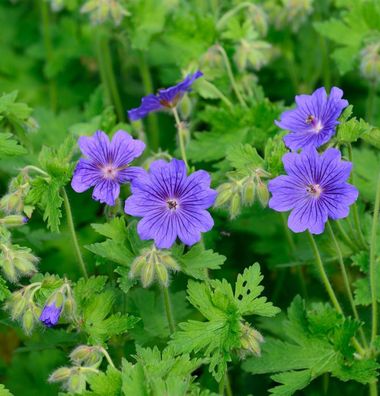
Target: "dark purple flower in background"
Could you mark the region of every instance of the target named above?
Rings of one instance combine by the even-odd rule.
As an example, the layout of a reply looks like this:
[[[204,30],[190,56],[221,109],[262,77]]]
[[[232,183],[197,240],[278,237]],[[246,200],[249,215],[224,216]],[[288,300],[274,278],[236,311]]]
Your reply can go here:
[[[54,301],[50,304],[45,305],[39,319],[44,325],[48,327],[52,327],[56,325],[58,322],[62,311],[63,305],[59,306],[56,306],[56,302]]]
[[[142,98],[140,107],[129,110],[128,113],[129,118],[131,121],[135,121],[145,117],[149,114],[149,113],[167,108],[168,109],[174,108],[185,94],[191,90],[191,86],[193,82],[204,74],[200,71],[196,71],[195,73],[187,75],[185,79],[181,82],[174,86],[166,89],[162,89],[158,91],[157,95],[150,94]]]
[[[342,98],[343,94],[342,90],[336,87],[332,88],[328,97],[324,87],[318,89],[311,95],[299,95],[295,97],[297,108],[283,112],[280,121],[276,121],[276,125],[291,132],[283,138],[285,143],[291,150],[296,150],[308,147],[313,147],[317,148],[329,141],[335,133],[336,125],[339,125],[338,119],[344,108],[348,106],[348,101]]]
[[[115,133],[110,143],[109,137],[103,131],[98,131],[91,137],[79,137],[78,144],[82,152],[87,158],[80,159],[75,169],[71,185],[76,192],[83,192],[94,186],[93,195],[93,199],[99,201],[108,205],[113,206],[120,193],[120,185],[132,180],[142,172],[141,168],[129,166],[130,162],[141,155],[145,148],[145,144],[142,141],[133,139],[129,134],[120,130]]]
[[[355,202],[358,196],[358,190],[352,185],[347,183],[352,167],[350,162],[342,161],[340,151],[332,148],[328,149],[321,155],[312,147],[299,153],[289,153],[284,155],[283,162],[287,175],[277,177],[269,182],[268,186],[272,196],[269,202],[269,207],[280,212],[291,211],[288,221],[289,228],[295,232],[302,232],[308,229],[313,234],[323,233],[325,224],[329,218],[334,220],[347,217],[349,213],[349,206]]]
[[[170,163],[160,160],[154,161],[150,167],[150,171],[132,181],[132,195],[125,201],[125,213],[142,218],[138,224],[137,231],[142,240],[154,239],[157,248],[170,248],[178,237],[183,243],[190,246],[198,242],[201,237],[201,232],[208,232],[213,226],[214,222],[207,209],[214,204],[217,192],[210,188],[210,176],[206,171],[200,170],[187,176],[185,163],[181,160],[173,159]]]

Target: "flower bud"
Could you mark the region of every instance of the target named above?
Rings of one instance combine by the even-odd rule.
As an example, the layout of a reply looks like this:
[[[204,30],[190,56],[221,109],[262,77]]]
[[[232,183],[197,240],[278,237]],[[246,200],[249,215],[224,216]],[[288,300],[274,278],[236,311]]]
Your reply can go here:
[[[239,193],[237,192],[235,192],[232,197],[230,205],[229,214],[230,212],[230,218],[233,219],[237,217],[240,213],[241,209],[241,198]]]
[[[249,205],[253,204],[255,197],[255,192],[256,186],[254,181],[251,177],[245,184],[243,190],[243,201],[244,203]]]
[[[260,344],[264,342],[264,339],[260,332],[254,329],[247,323],[240,323],[241,339],[240,338],[241,343],[241,347],[238,352],[238,354],[241,358],[245,358],[248,355],[252,355],[261,356],[261,349]]]
[[[48,381],[51,382],[62,382],[68,380],[71,374],[71,369],[67,367],[61,367],[53,372],[49,377]]]
[[[76,365],[92,366],[96,366],[100,364],[103,356],[100,351],[98,347],[96,347],[85,345],[80,345],[72,351],[69,356],[71,361]]]
[[[155,271],[155,266],[154,262],[150,261],[151,262],[147,262],[145,266],[142,268],[141,275],[141,279],[142,285],[144,288],[149,287],[152,283],[154,279]]]
[[[16,282],[18,278],[16,269],[13,262],[7,257],[1,257],[0,255],[0,265],[6,278],[11,282],[14,283]]]
[[[2,224],[8,227],[14,227],[21,226],[27,223],[28,219],[24,216],[20,215],[10,215],[0,219],[0,224]]]
[[[192,107],[192,103],[190,99],[188,94],[185,94],[178,105],[180,113],[183,119],[188,119],[191,113]]]
[[[166,268],[163,264],[160,263],[156,265],[156,272],[159,282],[162,286],[167,287],[168,285],[169,277],[168,272]]]
[[[68,297],[67,297],[64,303],[64,307],[63,310],[65,314],[65,318],[66,317],[70,319],[74,319],[76,310],[76,304],[74,299],[70,296]]]
[[[80,394],[85,391],[86,387],[86,378],[84,374],[79,371],[76,372],[71,374],[67,382],[67,388],[69,392],[76,394]]]
[[[170,254],[163,254],[163,252],[160,256],[160,258],[163,264],[169,269],[173,271],[178,271],[180,270],[180,266],[178,264],[173,258]]]
[[[30,307],[24,314],[22,320],[22,325],[24,330],[27,335],[31,334],[32,331],[34,327],[35,321],[34,314],[33,316],[33,311]]]
[[[260,6],[253,4],[252,5],[249,9],[249,14],[252,22],[255,28],[261,36],[265,36],[267,34],[268,28],[268,19],[267,15],[261,6]]]
[[[258,182],[257,191],[258,198],[262,206],[265,207],[267,206],[269,199],[269,192],[266,184],[264,183],[261,180]]]
[[[14,320],[20,318],[24,312],[27,305],[27,302],[25,297],[20,293],[21,294],[16,297],[12,296],[9,306],[11,314],[12,319]]]
[[[18,246],[19,245],[8,245],[2,244],[0,247],[1,251],[0,256],[0,265],[2,268],[5,276],[12,282],[16,282],[19,276],[27,276],[32,274],[37,271],[35,265],[39,259],[32,254],[30,249]]]
[[[367,79],[371,81],[375,81],[375,82],[380,80],[380,43],[371,43],[364,48],[361,52],[361,57],[360,70],[362,75]]]
[[[231,199],[233,192],[231,183],[225,183],[218,187],[217,192],[218,190],[218,195],[215,202],[214,206],[216,207],[220,207],[224,205]]]
[[[144,255],[142,256],[138,256],[133,262],[129,273],[129,277],[133,279],[134,278],[140,274],[145,264],[146,266],[146,256]]]

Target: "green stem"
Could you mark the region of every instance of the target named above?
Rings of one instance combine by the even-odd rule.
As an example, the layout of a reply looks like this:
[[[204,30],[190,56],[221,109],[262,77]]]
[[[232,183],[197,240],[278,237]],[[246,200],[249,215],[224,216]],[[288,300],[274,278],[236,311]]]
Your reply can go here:
[[[74,247],[77,257],[79,263],[83,274],[87,280],[88,276],[86,268],[80,249],[75,229],[72,213],[70,203],[65,189],[63,188],[62,187],[62,192],[68,225],[69,229],[72,239]]]
[[[166,287],[162,287],[163,296],[166,314],[168,322],[170,333],[172,335],[175,331],[175,323],[174,318],[172,312],[170,297],[168,288]]]
[[[342,226],[340,220],[336,220],[338,221],[335,221],[335,225],[336,225],[345,243],[354,251],[356,251],[357,247],[352,239],[350,239],[350,238]]]
[[[231,17],[232,17],[237,13],[244,8],[248,8],[253,6],[254,5],[250,2],[242,2],[224,14],[219,20],[216,25],[217,29],[219,30],[223,28]]]
[[[113,103],[115,107],[118,118],[120,122],[125,122],[125,117],[122,104],[116,82],[115,72],[113,67],[112,60],[111,52],[108,38],[104,36],[100,40],[100,44],[104,63],[103,63],[105,75],[109,86],[109,90],[112,96]]]
[[[99,348],[100,351],[105,357],[107,361],[111,367],[115,368],[115,366],[110,356],[106,350],[102,347]]]
[[[295,260],[297,256],[296,252],[296,248],[293,237],[287,225],[287,221],[285,213],[281,213],[282,220],[285,233],[288,243],[290,249],[291,257]],[[307,296],[307,292],[306,283],[303,271],[302,272],[302,267],[297,265],[296,268],[297,274],[299,278],[300,286],[302,292],[302,296],[305,297]]]
[[[367,244],[365,240],[364,236],[362,232],[360,221],[357,204],[355,202],[352,206],[352,210],[354,221],[355,227],[362,247],[367,248]],[[348,151],[349,161],[353,164],[353,160],[352,147],[350,143],[346,146],[348,147]],[[350,178],[350,182],[354,184],[354,175],[352,171]]]
[[[377,267],[376,259],[377,239],[378,221],[380,205],[380,173],[378,178],[376,195],[371,234],[370,255],[370,267],[369,271],[371,291],[372,309],[372,320],[371,343],[371,347],[373,348],[377,337],[378,319],[377,292],[376,285],[378,268]]]
[[[369,123],[373,123],[373,119],[375,108],[376,97],[376,93],[377,85],[375,81],[371,81],[369,88],[369,93],[367,103],[366,114],[366,118]]]
[[[313,235],[309,232],[307,232],[307,235],[315,257],[318,270],[322,281],[329,296],[331,301],[337,312],[343,315],[343,311],[338,301],[327,275],[322,261],[318,247],[314,239]]]
[[[187,169],[189,169],[186,152],[185,145],[185,141],[186,131],[183,126],[183,124],[180,119],[179,116],[177,109],[175,107],[173,108],[172,109],[176,124],[178,134],[178,138],[180,147],[181,155],[182,158],[185,163]]]
[[[52,62],[53,54],[53,48],[51,36],[50,23],[50,19],[48,5],[47,1],[39,1],[42,21],[42,26],[43,38],[47,62]],[[52,77],[48,78],[49,88],[49,95],[51,108],[54,113],[57,109],[57,92],[56,81]]]
[[[112,105],[112,93],[111,93],[107,77],[106,68],[104,60],[103,53],[102,42],[101,33],[99,32],[96,37],[97,56],[100,75],[102,85],[104,90],[105,98],[105,103],[110,106]]]
[[[225,376],[223,376],[219,383],[219,392],[218,392],[220,396],[224,396],[225,384]]]
[[[233,395],[230,379],[227,371],[225,377],[225,381],[226,387],[225,385],[226,395],[229,396],[233,396]]]
[[[378,386],[377,380],[376,382],[372,383],[369,384],[369,395],[372,396],[377,396],[378,394],[378,388],[377,384]]]
[[[346,291],[355,319],[360,322],[360,320],[356,306],[354,300],[350,284],[350,280],[346,268],[344,264],[343,255],[338,241],[336,237],[332,227],[329,220],[327,224],[328,231],[335,246],[338,257],[339,264],[343,279],[345,285]],[[368,347],[364,332],[361,326],[359,331],[362,342],[366,349]]]
[[[147,95],[153,93],[154,89],[151,75],[150,71],[149,66],[146,60],[145,54],[141,55],[139,64],[140,68],[140,73],[143,83],[146,96]],[[159,128],[157,116],[155,113],[150,113],[147,119],[149,126],[150,133],[149,134],[149,140],[151,147],[153,151],[157,151],[159,147]]]
[[[247,107],[247,105],[244,100],[237,86],[232,70],[228,57],[225,50],[224,49],[221,45],[216,45],[216,47],[221,54],[230,80],[233,89],[237,97],[237,98],[242,106]]]
[[[314,239],[313,235],[309,232],[307,232],[308,238],[313,251],[315,257],[318,270],[322,281],[328,294],[333,305],[335,309],[339,314],[344,315],[343,311],[338,301],[334,291],[329,280],[322,261],[318,247]],[[355,348],[359,354],[363,356],[365,354],[365,350],[361,346],[355,338],[353,338],[352,341]]]

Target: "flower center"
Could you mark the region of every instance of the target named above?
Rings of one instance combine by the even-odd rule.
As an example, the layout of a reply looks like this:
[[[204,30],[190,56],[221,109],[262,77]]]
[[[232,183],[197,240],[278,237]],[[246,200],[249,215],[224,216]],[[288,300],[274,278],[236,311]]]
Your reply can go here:
[[[173,211],[177,210],[179,206],[178,202],[174,199],[169,199],[166,201],[168,209],[172,211]]]
[[[306,187],[306,189],[307,193],[316,198],[320,197],[321,194],[323,190],[321,186],[318,184],[311,184]]]
[[[306,123],[307,124],[312,126],[313,131],[317,133],[321,131],[323,128],[323,126],[320,120],[319,120],[314,116],[309,114],[305,121]]]
[[[110,164],[111,165],[106,165],[101,168],[103,177],[106,179],[107,179],[111,180],[116,178],[118,171],[118,169],[114,167],[114,166]]]

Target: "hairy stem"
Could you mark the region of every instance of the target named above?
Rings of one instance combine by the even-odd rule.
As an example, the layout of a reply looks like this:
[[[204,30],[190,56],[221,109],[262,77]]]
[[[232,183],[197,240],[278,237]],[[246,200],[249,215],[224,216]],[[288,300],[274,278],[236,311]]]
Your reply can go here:
[[[103,64],[105,76],[109,87],[109,91],[111,94],[112,99],[119,121],[124,122],[125,118],[122,104],[117,86],[115,74],[112,62],[111,52],[108,38],[104,36],[100,38],[100,45],[101,51],[103,58]]]
[[[296,259],[296,248],[293,237],[287,225],[287,220],[285,214],[286,213],[281,213],[284,231],[287,239],[290,250],[291,256],[294,259]],[[303,298],[307,296],[307,292],[306,283],[303,271],[301,266],[297,265],[296,268],[297,274],[299,278],[300,286]]]
[[[360,321],[359,315],[354,301],[352,290],[350,285],[350,281],[349,276],[344,263],[343,256],[339,243],[336,237],[332,227],[329,221],[327,223],[327,227],[335,247],[338,258],[339,264],[343,279],[348,299],[349,299],[350,303],[354,316],[357,321]],[[364,332],[361,326],[359,332],[363,344],[366,348],[368,347]]]
[[[225,50],[224,49],[221,45],[216,45],[216,47],[221,54],[231,83],[233,89],[239,102],[242,106],[247,107],[247,105],[244,100],[237,86],[228,57]]]
[[[374,347],[374,343],[377,337],[378,319],[377,292],[376,288],[377,272],[378,271],[376,259],[377,239],[378,219],[379,215],[380,203],[380,174],[379,172],[375,202],[373,217],[371,234],[370,255],[370,267],[369,271],[371,292],[372,308],[372,319],[371,342],[371,347]]]
[[[184,128],[183,124],[180,119],[179,116],[177,109],[174,106],[172,109],[176,124],[178,134],[178,138],[180,147],[181,155],[182,158],[185,163],[187,169],[189,169],[186,153],[185,144],[186,129]]]
[[[100,347],[100,350],[101,352],[105,357],[107,361],[111,367],[115,368],[115,366],[110,356],[106,350],[102,347]]]
[[[360,244],[361,242],[362,247],[366,248],[367,244],[363,235],[359,217],[358,208],[356,202],[352,205],[352,210],[356,231],[359,238]],[[350,143],[346,146],[348,147],[348,152],[349,160],[352,164],[353,162],[352,147]],[[354,176],[352,171],[350,178],[351,183],[354,184]]]
[[[154,113],[149,114],[147,119],[149,127],[149,140],[152,151],[157,151],[159,147],[159,129],[157,115]],[[140,73],[142,80],[144,86],[145,94],[151,94],[154,90],[153,85],[152,78],[149,67],[146,60],[145,54],[142,54],[140,58],[139,69],[140,67]]]
[[[65,210],[66,212],[67,222],[72,239],[72,240],[77,257],[81,270],[83,274],[86,279],[88,278],[88,274],[86,268],[80,249],[75,229],[70,203],[65,189],[63,187],[62,189],[62,194],[64,201]]]
[[[315,257],[318,270],[322,281],[328,294],[333,305],[336,311],[342,315],[344,315],[343,311],[339,302],[338,301],[334,291],[329,280],[322,261],[318,247],[314,239],[313,235],[309,232],[307,232],[308,238],[313,251]],[[363,356],[365,353],[365,351],[354,337],[352,340],[353,345],[359,354]]]
[[[366,114],[366,118],[369,123],[372,123],[375,110],[376,96],[377,85],[376,81],[372,81],[369,86],[369,92],[367,101]]]
[[[369,385],[369,395],[372,396],[378,396],[378,382],[376,381],[377,382],[371,383]]]
[[[339,231],[345,243],[354,251],[356,251],[357,247],[354,242],[348,235],[342,226],[341,222],[342,221],[338,220],[334,222]]]
[[[170,332],[172,335],[175,331],[175,324],[174,317],[172,311],[171,303],[170,298],[169,291],[167,287],[162,287],[162,290],[165,308],[167,318]]]

